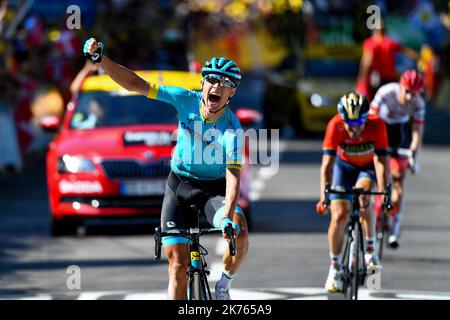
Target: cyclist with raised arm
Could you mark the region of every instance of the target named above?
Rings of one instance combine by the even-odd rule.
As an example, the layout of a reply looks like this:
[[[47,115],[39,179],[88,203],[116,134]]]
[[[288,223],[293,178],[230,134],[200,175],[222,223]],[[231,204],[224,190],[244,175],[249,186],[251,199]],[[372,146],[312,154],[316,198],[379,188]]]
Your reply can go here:
[[[395,215],[392,219],[390,229],[390,235],[388,239],[389,246],[393,248],[398,248],[400,241],[400,224],[402,217],[402,203],[404,196],[404,179],[408,168],[414,173],[418,171],[417,155],[422,143],[424,128],[426,105],[424,100],[420,94],[423,88],[424,78],[417,70],[407,70],[401,75],[400,82],[389,83],[381,87],[377,92],[371,104],[370,113],[378,116],[385,121],[387,128],[390,158],[389,163],[393,184],[392,201]],[[407,147],[411,152],[411,156],[399,154],[398,149]],[[412,118],[413,124],[411,137],[408,128]],[[414,161],[408,161],[410,157]]]
[[[367,98],[355,92],[350,92],[341,97],[337,107],[338,113],[328,123],[323,144],[323,154],[320,180],[321,196],[316,208],[317,213],[324,214],[328,211],[324,206],[324,197],[325,186],[329,183],[334,190],[350,191],[354,186],[369,191],[377,184],[379,191],[385,191],[387,187],[386,157],[387,153],[387,136],[384,122],[376,116],[369,116],[369,103]],[[331,263],[325,287],[329,292],[340,292],[343,288],[341,264],[342,260],[341,256],[344,240],[344,231],[349,217],[351,196],[331,194],[330,201],[331,220],[328,232],[329,250]],[[361,208],[360,208],[362,227],[366,242],[366,253],[365,258],[368,268],[381,268],[375,249],[375,236],[372,214],[370,209],[368,196],[361,196],[360,200]]]
[[[159,85],[146,82],[134,72],[115,63],[103,54],[104,45],[92,38],[85,42],[84,53],[89,59],[96,63],[116,82],[127,90],[137,92],[151,99],[157,99],[173,105],[179,113],[178,137],[171,163],[171,171],[167,181],[161,216],[161,228],[163,232],[173,230],[188,229],[195,226],[197,220],[191,208],[193,204],[204,213],[209,223],[224,231],[226,226],[232,225],[236,242],[236,255],[232,257],[227,249],[223,257],[224,268],[221,279],[216,283],[215,292],[217,300],[230,300],[229,287],[237,274],[238,268],[246,256],[248,245],[248,232],[247,225],[242,209],[238,207],[242,145],[242,130],[238,119],[228,106],[230,99],[235,93],[241,78],[240,70],[233,61],[223,58],[213,58],[205,64],[202,70],[202,92],[190,91],[182,88]],[[169,262],[169,276],[168,299],[187,299],[188,250],[186,238],[173,236],[161,239]],[[212,154],[219,155],[220,161],[211,161],[216,159],[206,158]],[[224,232],[223,237],[229,239]]]

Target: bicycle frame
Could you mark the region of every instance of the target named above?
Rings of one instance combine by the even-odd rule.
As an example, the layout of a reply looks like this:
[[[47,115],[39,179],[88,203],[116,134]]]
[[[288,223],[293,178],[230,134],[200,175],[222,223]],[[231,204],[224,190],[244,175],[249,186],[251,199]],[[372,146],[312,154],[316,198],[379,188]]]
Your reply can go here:
[[[188,273],[187,273],[189,281],[188,288],[188,300],[196,299],[194,290],[195,284],[195,279],[198,274],[200,285],[196,290],[200,290],[199,294],[201,300],[211,300],[212,297],[207,277],[211,273],[207,269],[207,264],[204,257],[209,253],[200,245],[200,235],[208,233],[220,232],[220,229],[207,229],[203,230],[195,229],[190,229],[191,238],[191,242],[189,244],[189,249],[190,265]]]
[[[197,214],[197,227],[186,230],[171,230],[166,232],[162,232],[159,227],[155,227],[155,260],[160,260],[161,254],[161,247],[162,237],[171,236],[180,236],[189,239],[188,246],[189,250],[188,251],[190,261],[189,265],[189,269],[187,273],[188,279],[188,300],[211,300],[212,297],[207,277],[211,273],[206,269],[207,265],[205,257],[208,253],[206,249],[200,244],[200,238],[202,235],[214,233],[222,233],[222,229],[214,228],[200,229],[198,218],[200,212],[195,206],[191,206],[192,210]],[[225,232],[230,238],[229,248],[231,256],[235,256],[235,244],[233,236],[233,231],[231,225],[229,225],[225,228]]]
[[[343,289],[345,296],[352,300],[357,300],[358,294],[358,286],[363,284],[367,275],[367,269],[364,257],[365,256],[364,239],[360,221],[360,205],[359,198],[363,195],[385,195],[386,197],[385,206],[390,208],[391,187],[389,184],[387,191],[383,192],[374,192],[366,191],[363,189],[354,187],[351,191],[332,190],[328,184],[325,189],[325,206],[329,207],[330,202],[329,198],[329,194],[352,195],[352,207],[349,219],[346,227],[347,233],[347,237],[345,243],[343,258],[343,264],[342,268],[343,272]],[[350,291],[348,290],[350,286]]]
[[[357,286],[364,283],[364,281],[367,275],[367,269],[364,257],[365,253],[362,228],[360,221],[360,211],[359,194],[355,193],[352,196],[352,209],[347,226],[347,239],[344,251],[343,268],[343,273],[344,293],[352,300],[357,300]],[[353,263],[358,270],[355,275],[353,273]],[[352,282],[353,277],[355,277],[354,284]],[[349,284],[351,286],[349,292],[348,288]],[[355,189],[359,191],[363,189]]]

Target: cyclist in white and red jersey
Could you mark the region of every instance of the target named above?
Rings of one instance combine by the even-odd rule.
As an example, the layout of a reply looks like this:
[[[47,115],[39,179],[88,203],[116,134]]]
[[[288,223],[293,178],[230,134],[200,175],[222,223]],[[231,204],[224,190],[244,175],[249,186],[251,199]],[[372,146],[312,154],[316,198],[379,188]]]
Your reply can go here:
[[[400,82],[390,83],[383,86],[378,90],[371,104],[370,113],[377,115],[385,121],[387,128],[390,156],[390,169],[393,182],[393,190],[392,199],[395,215],[392,220],[390,230],[390,236],[388,240],[390,247],[395,248],[399,247],[400,226],[400,222],[402,218],[402,201],[404,193],[403,188],[406,169],[410,169],[414,173],[418,171],[417,158],[417,154],[421,146],[424,128],[426,106],[424,100],[420,94],[423,88],[423,76],[415,70],[407,70],[401,75]],[[399,148],[408,148],[411,152],[411,157],[413,161],[409,161],[407,156],[399,154]],[[408,128],[411,122],[412,118],[412,134],[410,137]]]

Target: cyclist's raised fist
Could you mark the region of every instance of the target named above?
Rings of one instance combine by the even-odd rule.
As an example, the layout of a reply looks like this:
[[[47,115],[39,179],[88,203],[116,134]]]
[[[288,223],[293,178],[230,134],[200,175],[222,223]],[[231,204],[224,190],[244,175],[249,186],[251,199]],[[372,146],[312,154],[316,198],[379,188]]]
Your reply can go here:
[[[85,42],[83,50],[84,55],[90,60],[95,63],[97,63],[101,62],[103,56],[104,46],[102,42],[98,42],[95,38],[90,38]]]

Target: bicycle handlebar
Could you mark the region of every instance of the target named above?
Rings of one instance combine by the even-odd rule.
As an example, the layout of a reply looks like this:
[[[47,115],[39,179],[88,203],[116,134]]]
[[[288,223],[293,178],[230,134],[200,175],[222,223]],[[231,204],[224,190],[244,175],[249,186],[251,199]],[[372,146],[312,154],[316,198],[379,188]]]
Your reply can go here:
[[[325,196],[324,207],[329,208],[330,201],[329,196],[331,194],[350,195],[354,196],[367,195],[382,195],[386,196],[383,205],[387,210],[391,210],[392,208],[391,198],[392,188],[391,184],[388,185],[386,190],[379,192],[369,191],[359,188],[353,187],[351,191],[344,190],[346,191],[332,189],[328,183],[325,188]]]
[[[204,229],[192,228],[188,230],[171,230],[164,232],[161,231],[159,227],[155,227],[155,233],[154,237],[155,241],[155,257],[154,255],[155,260],[160,260],[161,256],[161,252],[162,238],[169,236],[178,236],[186,238],[192,240],[193,235],[203,236],[201,235],[216,233],[222,233],[222,230],[219,228],[206,228]],[[229,225],[225,228],[225,232],[230,238],[229,247],[230,253],[233,257],[235,254],[235,240],[233,234],[233,229],[231,225]]]
[[[227,234],[230,240],[229,243],[229,251],[231,256],[235,256],[236,252],[235,251],[235,242],[233,228],[231,224],[228,224],[225,228],[225,234]]]

